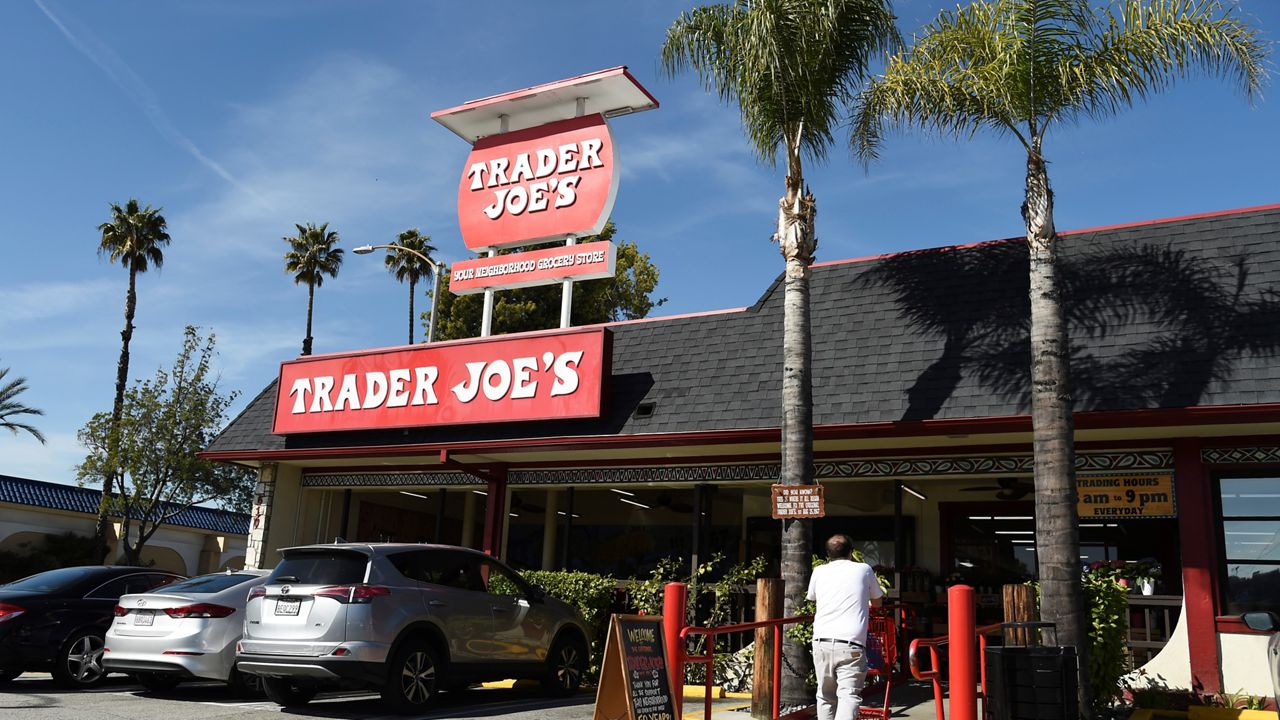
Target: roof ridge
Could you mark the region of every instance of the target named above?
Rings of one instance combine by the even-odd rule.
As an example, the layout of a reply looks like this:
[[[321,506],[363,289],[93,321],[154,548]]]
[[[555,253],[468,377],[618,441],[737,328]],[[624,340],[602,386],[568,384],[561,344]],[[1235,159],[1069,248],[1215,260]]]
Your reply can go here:
[[[1190,214],[1184,215],[1059,231],[1058,236],[1070,236],[1107,231],[1169,224],[1194,220],[1213,218],[1276,210],[1280,210],[1280,202],[1247,207]],[[940,246],[932,248],[919,248],[857,257],[816,262],[810,266],[814,268],[873,261],[925,251],[935,251],[969,249],[994,244],[1024,240],[1021,235],[973,242]]]

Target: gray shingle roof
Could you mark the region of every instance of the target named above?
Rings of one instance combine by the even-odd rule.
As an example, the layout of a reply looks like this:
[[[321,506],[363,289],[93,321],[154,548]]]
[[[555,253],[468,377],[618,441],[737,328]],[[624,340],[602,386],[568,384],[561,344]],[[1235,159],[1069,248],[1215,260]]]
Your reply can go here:
[[[71,486],[4,475],[0,475],[0,502],[97,515],[101,494],[100,490]],[[249,526],[249,516],[244,513],[237,513],[197,506],[188,508],[164,524],[232,534],[247,535]]]
[[[1280,207],[1065,234],[1060,249],[1079,411],[1280,403]],[[869,260],[815,265],[811,285],[815,425],[825,425],[1025,415],[1028,366],[1026,249],[1021,241],[999,241],[973,246],[916,251]],[[276,383],[269,384],[209,447],[213,452],[594,435],[618,435],[778,427],[780,408],[782,286],[779,278],[751,308],[738,312],[614,325],[613,373],[605,416],[599,421],[560,421],[281,436],[270,434]],[[656,402],[651,418],[633,416],[640,402]]]

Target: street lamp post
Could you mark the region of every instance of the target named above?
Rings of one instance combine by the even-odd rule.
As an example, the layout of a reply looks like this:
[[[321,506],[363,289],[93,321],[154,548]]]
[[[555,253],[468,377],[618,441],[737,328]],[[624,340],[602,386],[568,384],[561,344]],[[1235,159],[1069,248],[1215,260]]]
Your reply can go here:
[[[434,341],[440,286],[440,274],[443,264],[420,252],[403,246],[390,244],[381,244],[377,245],[365,245],[354,248],[353,252],[360,255],[369,254],[378,249],[383,249],[407,252],[421,259],[432,268],[433,284],[432,305],[429,318],[427,342],[428,344]]]

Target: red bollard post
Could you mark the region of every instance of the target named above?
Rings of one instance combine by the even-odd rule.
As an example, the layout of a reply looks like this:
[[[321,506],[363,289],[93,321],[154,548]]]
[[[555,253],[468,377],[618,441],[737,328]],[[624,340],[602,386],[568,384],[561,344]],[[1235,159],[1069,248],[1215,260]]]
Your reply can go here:
[[[681,717],[683,709],[684,644],[679,635],[686,628],[687,585],[683,583],[673,582],[665,585],[663,592],[663,629],[670,688],[675,705],[677,717]]]
[[[977,680],[975,671],[977,663],[975,603],[975,593],[972,587],[964,585],[955,585],[948,589],[948,623],[950,714],[951,720],[977,720]]]

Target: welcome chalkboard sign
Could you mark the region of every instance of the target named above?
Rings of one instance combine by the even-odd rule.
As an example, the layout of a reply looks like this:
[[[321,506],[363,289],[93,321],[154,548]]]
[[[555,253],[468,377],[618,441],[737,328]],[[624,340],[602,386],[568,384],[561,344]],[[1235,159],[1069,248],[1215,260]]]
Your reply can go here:
[[[612,615],[608,634],[593,720],[676,720],[675,704],[670,685],[663,640],[661,616]]]

